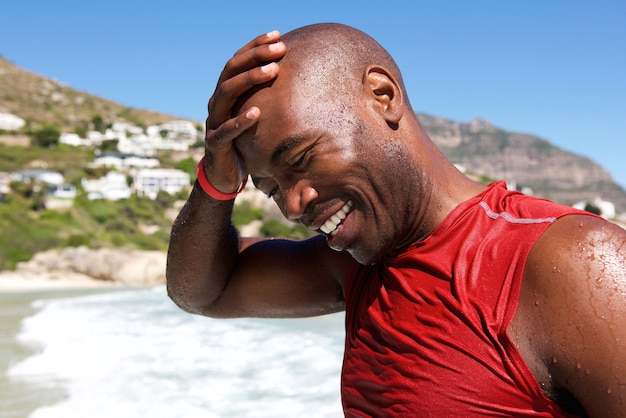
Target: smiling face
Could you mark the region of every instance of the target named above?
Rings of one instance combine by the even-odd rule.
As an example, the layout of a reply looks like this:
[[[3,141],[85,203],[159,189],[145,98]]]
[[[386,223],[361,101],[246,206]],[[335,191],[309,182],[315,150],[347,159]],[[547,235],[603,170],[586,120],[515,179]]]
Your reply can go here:
[[[361,77],[357,78],[359,89],[355,94],[338,94],[329,82],[310,84],[302,71],[295,71],[281,62],[281,73],[273,85],[257,92],[243,104],[242,110],[256,105],[262,112],[257,126],[235,141],[256,186],[265,193],[275,199],[285,217],[327,235],[329,247],[338,250],[346,250],[358,261],[364,264],[375,262],[395,249],[408,229],[407,220],[411,219],[406,200],[412,200],[403,182],[397,179],[414,177],[416,172],[401,141],[393,138],[394,131],[385,120],[363,96]]]
[[[321,24],[298,29],[282,36],[286,48],[285,56],[279,61],[280,70],[277,78],[270,84],[257,89],[241,99],[236,108],[238,114],[254,106],[260,109],[259,122],[234,142],[256,186],[274,199],[286,217],[326,235],[330,247],[337,250],[347,250],[359,263],[370,264],[426,235],[422,224],[429,203],[429,193],[424,192],[424,185],[429,184],[421,148],[417,139],[422,133],[407,99],[400,72],[392,58],[376,41],[358,30],[334,24]]]

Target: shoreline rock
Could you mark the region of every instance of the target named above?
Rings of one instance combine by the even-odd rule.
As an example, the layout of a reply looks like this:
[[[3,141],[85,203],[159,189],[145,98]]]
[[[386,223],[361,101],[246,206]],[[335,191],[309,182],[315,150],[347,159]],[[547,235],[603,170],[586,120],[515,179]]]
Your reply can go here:
[[[20,291],[27,290],[37,290],[42,288],[112,286],[147,286],[165,283],[166,253],[161,251],[145,251],[107,248],[93,249],[84,246],[50,250],[36,254],[32,259],[26,262],[19,263],[14,271],[8,271],[0,272],[0,291],[15,289]]]

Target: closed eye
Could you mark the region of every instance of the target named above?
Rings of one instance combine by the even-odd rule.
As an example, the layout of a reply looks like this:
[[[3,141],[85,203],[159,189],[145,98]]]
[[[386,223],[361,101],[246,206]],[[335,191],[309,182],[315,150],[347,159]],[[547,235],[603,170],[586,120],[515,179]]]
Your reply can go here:
[[[292,168],[296,168],[302,165],[304,161],[306,156],[306,152],[305,152],[303,153],[302,153],[298,160],[291,164]]]
[[[292,163],[291,162],[291,167],[294,168],[298,168],[304,165],[306,159],[310,150],[313,147],[310,147],[306,149],[299,155],[297,160]]]
[[[252,176],[252,180],[255,186],[260,190],[266,195],[268,199],[274,197],[278,191],[278,186],[276,183],[272,182],[267,178],[263,178]],[[268,187],[272,187],[271,189]]]

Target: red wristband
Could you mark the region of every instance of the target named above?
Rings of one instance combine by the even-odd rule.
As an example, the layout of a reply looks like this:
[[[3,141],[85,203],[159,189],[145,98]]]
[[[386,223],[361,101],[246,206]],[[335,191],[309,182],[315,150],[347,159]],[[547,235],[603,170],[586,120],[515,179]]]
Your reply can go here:
[[[242,183],[236,191],[232,193],[224,193],[216,189],[207,179],[204,167],[204,156],[198,164],[196,172],[198,181],[201,187],[206,194],[215,199],[222,201],[226,201],[234,199],[237,195],[243,191],[246,185],[247,181],[247,176]]]

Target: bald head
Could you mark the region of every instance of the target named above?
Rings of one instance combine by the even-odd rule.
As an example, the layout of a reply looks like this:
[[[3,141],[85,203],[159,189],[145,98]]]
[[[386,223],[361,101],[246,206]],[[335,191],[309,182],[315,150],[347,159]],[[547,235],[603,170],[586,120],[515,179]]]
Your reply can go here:
[[[361,91],[365,73],[368,67],[377,66],[385,69],[398,85],[404,96],[404,104],[410,107],[400,71],[390,54],[375,40],[363,32],[349,26],[333,23],[324,23],[301,27],[282,35],[280,40],[286,44],[286,54],[279,60],[280,72],[276,80],[269,83],[257,86],[241,96],[234,108],[235,115],[245,108],[245,103],[258,93],[275,84],[288,85],[288,90],[299,93],[310,100],[316,100],[323,96],[326,103],[331,96],[335,102],[344,102],[353,98]],[[283,97],[285,90],[281,89]],[[269,94],[266,90],[263,94]]]
[[[280,38],[286,45],[287,51],[281,62],[281,76],[286,76],[297,83],[298,88],[303,88],[313,91],[333,92],[335,96],[351,95],[360,89],[366,68],[373,65],[385,68],[396,80],[405,93],[400,71],[393,59],[383,47],[368,35],[354,28],[340,24],[326,23],[312,25],[299,28],[285,34]]]
[[[269,135],[268,125],[273,126],[290,121],[298,121],[303,129],[316,130],[321,123],[328,131],[344,135],[350,135],[349,131],[355,129],[361,133],[379,123],[385,128],[398,129],[401,118],[409,121],[401,125],[406,129],[415,129],[418,123],[410,107],[399,69],[391,56],[381,45],[368,35],[352,27],[333,23],[324,23],[301,27],[280,36],[286,48],[284,55],[278,60],[279,70],[277,77],[270,82],[256,86],[240,97],[233,110],[234,114],[238,114],[254,106],[259,108],[261,116],[258,124],[235,141],[236,146],[242,149]],[[380,119],[369,120],[368,107],[380,113]],[[377,132],[377,138],[389,137],[387,132]],[[408,139],[415,135],[407,131],[402,136]]]

